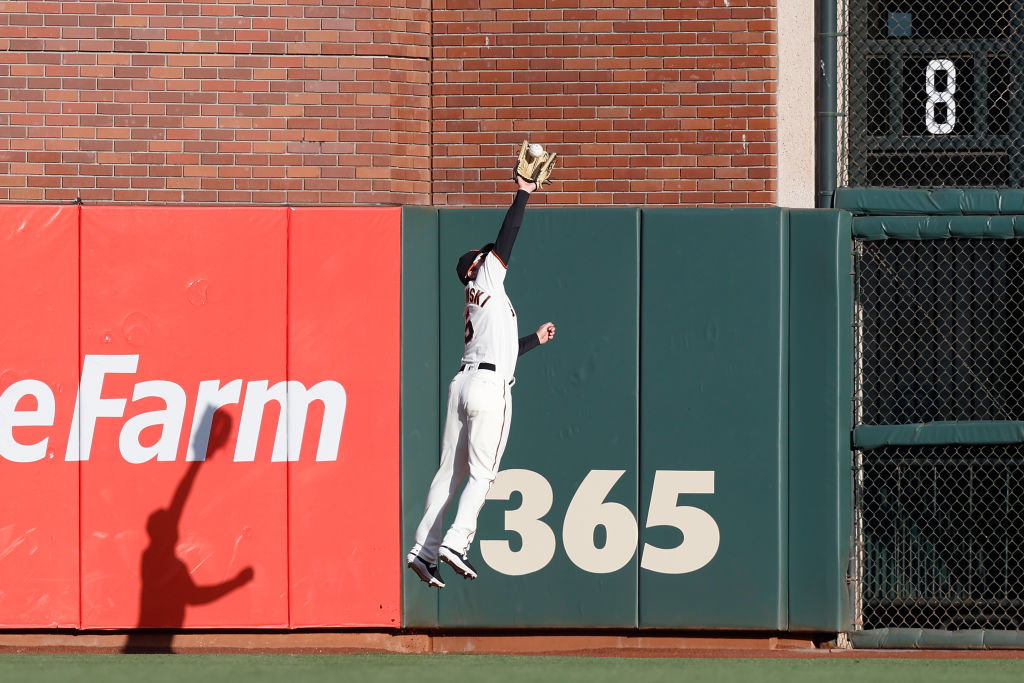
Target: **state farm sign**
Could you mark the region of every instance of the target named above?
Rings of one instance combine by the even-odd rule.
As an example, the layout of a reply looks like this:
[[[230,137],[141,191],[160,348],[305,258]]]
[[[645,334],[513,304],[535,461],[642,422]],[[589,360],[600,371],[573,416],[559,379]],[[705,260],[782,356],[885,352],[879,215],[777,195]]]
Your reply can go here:
[[[400,455],[400,382],[402,209],[398,207],[333,207],[19,206],[0,203],[0,306],[5,326],[0,339],[0,572],[0,627],[107,629],[399,627],[401,623]]]
[[[136,382],[130,396],[104,395],[104,380],[110,375],[131,375],[138,371],[140,355],[85,355],[72,423],[64,428],[68,436],[64,461],[86,461],[90,459],[94,432],[98,421],[123,419],[128,401],[157,398],[164,402],[165,408],[139,413],[124,421],[118,437],[119,453],[128,462],[173,461],[177,456],[186,416],[191,405],[193,417],[188,433],[187,461],[205,460],[214,411],[220,408],[241,402],[241,414],[233,459],[237,462],[253,462],[255,458],[260,430],[267,404],[275,401],[280,408],[271,457],[272,462],[298,461],[310,403],[319,400],[323,406],[323,418],[316,451],[315,461],[333,461],[337,459],[347,401],[346,391],[338,381],[323,380],[308,388],[298,381],[283,381],[270,385],[269,380],[211,379],[200,381],[192,396],[174,380],[155,380]],[[0,456],[12,462],[28,463],[45,459],[49,436],[27,444],[17,438],[16,427],[61,427],[55,424],[56,402],[53,390],[41,380],[25,379],[13,383],[0,393]],[[143,443],[142,432],[157,427],[161,436],[152,443]],[[35,408],[26,407],[28,397],[33,397]]]

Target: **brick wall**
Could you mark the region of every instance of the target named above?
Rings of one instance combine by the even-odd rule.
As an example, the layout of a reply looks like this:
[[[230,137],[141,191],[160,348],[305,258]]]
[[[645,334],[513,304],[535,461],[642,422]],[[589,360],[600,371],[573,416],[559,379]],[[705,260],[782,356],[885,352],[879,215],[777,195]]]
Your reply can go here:
[[[340,204],[383,202],[425,204],[429,191],[429,0],[338,1],[326,0],[198,0],[83,2],[48,0],[41,2],[0,2],[0,200],[157,203]]]
[[[433,16],[433,141],[435,176],[434,204],[499,204],[507,201],[510,160],[525,137],[564,154],[552,188],[537,199],[564,205],[763,205],[775,202],[775,66],[775,0],[435,0]]]
[[[562,155],[554,184],[534,202],[562,205],[765,205],[775,201],[775,0],[123,0],[108,2],[0,2],[0,201],[65,201],[146,203],[343,204],[384,202],[444,205],[501,205],[508,201],[512,160],[523,138],[539,141]]]

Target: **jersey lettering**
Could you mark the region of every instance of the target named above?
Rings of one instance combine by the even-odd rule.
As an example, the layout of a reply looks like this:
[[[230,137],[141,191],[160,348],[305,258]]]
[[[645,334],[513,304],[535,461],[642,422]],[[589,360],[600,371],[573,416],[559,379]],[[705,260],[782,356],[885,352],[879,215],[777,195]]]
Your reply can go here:
[[[476,279],[465,285],[465,304],[464,315],[466,322],[463,362],[471,364],[485,362],[495,364],[498,373],[510,379],[514,374],[518,350],[518,334],[516,314],[506,294],[503,283],[506,271],[504,266],[492,251],[486,257],[478,269]]]
[[[465,295],[467,304],[474,304],[483,307],[490,300],[491,296],[483,291],[471,287],[471,288],[466,289]]]

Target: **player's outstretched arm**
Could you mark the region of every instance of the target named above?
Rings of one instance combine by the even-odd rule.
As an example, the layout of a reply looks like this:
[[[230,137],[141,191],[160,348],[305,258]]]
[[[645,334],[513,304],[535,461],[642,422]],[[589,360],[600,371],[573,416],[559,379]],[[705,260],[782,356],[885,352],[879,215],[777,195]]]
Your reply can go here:
[[[517,176],[516,180],[518,187],[516,195],[506,214],[495,242],[494,253],[501,261],[504,266],[508,265],[512,249],[525,214],[525,209],[531,193],[536,189],[536,183],[524,179]]]
[[[536,347],[547,342],[553,338],[555,334],[555,327],[553,323],[547,322],[539,327],[537,332],[519,339],[519,356]]]

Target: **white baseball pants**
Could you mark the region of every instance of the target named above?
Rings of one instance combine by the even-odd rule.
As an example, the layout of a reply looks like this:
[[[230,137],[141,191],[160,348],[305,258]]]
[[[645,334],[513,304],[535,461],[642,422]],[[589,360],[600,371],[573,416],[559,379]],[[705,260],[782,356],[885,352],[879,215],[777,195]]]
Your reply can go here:
[[[450,383],[446,419],[443,433],[440,465],[429,489],[424,515],[417,528],[413,552],[429,563],[436,563],[440,545],[445,545],[460,553],[466,554],[476,532],[478,516],[497,473],[507,441],[512,411],[510,385],[496,372],[470,368],[459,371]],[[468,473],[468,481],[460,497],[454,522],[442,539],[442,527],[446,511]]]

